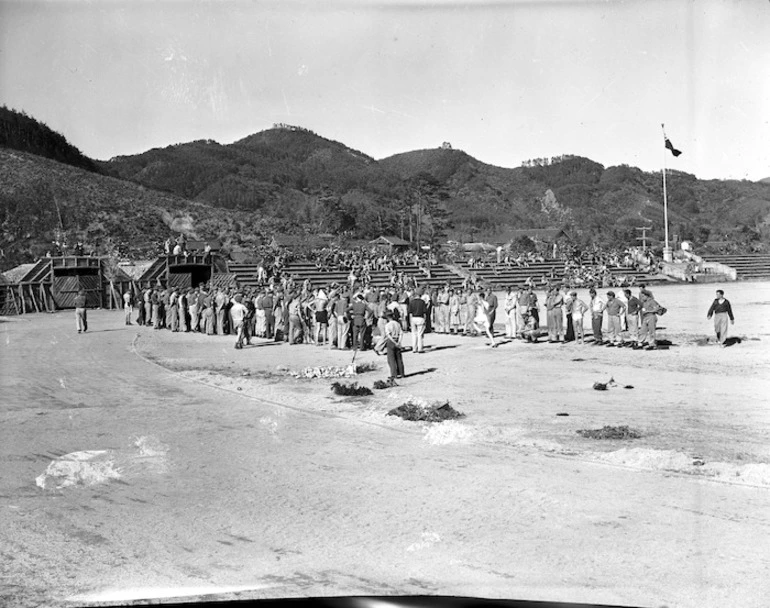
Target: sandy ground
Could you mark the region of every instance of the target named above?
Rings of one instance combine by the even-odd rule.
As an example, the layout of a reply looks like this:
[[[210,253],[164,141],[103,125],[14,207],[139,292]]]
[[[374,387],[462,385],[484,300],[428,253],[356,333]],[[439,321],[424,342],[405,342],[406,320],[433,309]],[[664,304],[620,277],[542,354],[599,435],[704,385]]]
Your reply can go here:
[[[668,309],[659,335],[675,343],[669,350],[649,352],[576,345],[527,344],[514,340],[491,350],[482,339],[427,335],[427,354],[404,353],[407,379],[366,399],[334,397],[328,379],[299,379],[287,374],[307,366],[350,364],[352,352],[264,343],[236,352],[233,337],[210,337],[123,326],[121,312],[91,311],[89,333],[77,335],[71,311],[0,322],[1,460],[0,493],[0,605],[52,606],[217,593],[240,598],[347,595],[436,594],[649,606],[766,606],[770,593],[770,377],[770,283],[741,283],[726,288],[738,318],[732,331],[746,340],[728,349],[704,344],[713,331],[704,314],[713,298],[713,286],[656,287],[656,296]],[[386,416],[388,410],[410,399],[447,402],[467,415],[463,420],[430,425]],[[602,441],[581,438],[575,431],[627,424],[643,435],[636,440]],[[355,359],[376,368],[353,379],[366,387],[387,375],[386,360],[367,351]],[[601,393],[591,387],[612,377],[619,385]]]

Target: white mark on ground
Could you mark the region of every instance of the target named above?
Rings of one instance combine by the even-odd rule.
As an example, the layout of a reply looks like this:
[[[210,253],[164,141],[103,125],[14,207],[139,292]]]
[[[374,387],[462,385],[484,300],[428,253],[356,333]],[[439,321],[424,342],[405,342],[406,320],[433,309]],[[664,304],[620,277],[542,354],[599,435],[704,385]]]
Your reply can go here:
[[[437,533],[431,532],[423,532],[421,535],[421,540],[417,542],[410,545],[406,550],[409,552],[419,551],[428,548],[433,545],[441,541],[440,537]]]
[[[92,593],[77,595],[69,597],[68,601],[79,603],[88,602],[118,602],[122,603],[130,601],[179,597],[186,597],[230,593],[237,593],[261,589],[270,588],[272,585],[251,585],[247,586],[210,586],[188,587],[154,588],[140,588],[105,590]]]
[[[36,485],[45,490],[60,489],[74,486],[85,487],[105,483],[111,480],[137,476],[147,473],[158,474],[166,472],[168,447],[152,436],[143,436],[134,439],[131,450],[90,450],[68,453],[52,461],[48,466],[45,472],[36,478]]]
[[[64,378],[59,378],[59,383],[62,388],[65,389],[67,388],[65,382]]]
[[[60,489],[71,486],[89,486],[105,482],[111,479],[117,479],[121,477],[120,471],[116,469],[112,452],[108,450],[90,450],[66,454],[51,462],[44,473],[36,478],[36,485],[44,489]]]

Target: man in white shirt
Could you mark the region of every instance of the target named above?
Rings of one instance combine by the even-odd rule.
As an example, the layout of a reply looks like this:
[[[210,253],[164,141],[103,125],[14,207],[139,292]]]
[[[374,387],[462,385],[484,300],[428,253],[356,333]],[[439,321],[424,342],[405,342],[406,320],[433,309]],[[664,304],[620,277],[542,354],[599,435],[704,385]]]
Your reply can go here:
[[[237,334],[237,340],[235,346],[236,349],[242,349],[244,338],[244,321],[247,311],[246,307],[242,303],[242,294],[236,294],[230,310],[232,321]]]
[[[130,291],[126,291],[123,295],[124,306],[125,316],[125,325],[132,325],[131,320],[132,308],[132,297]]]
[[[594,288],[589,289],[590,299],[591,297],[589,306],[592,318],[592,328],[594,339],[594,345],[599,345],[603,344],[602,328],[604,312],[606,305],[605,301],[599,296]]]

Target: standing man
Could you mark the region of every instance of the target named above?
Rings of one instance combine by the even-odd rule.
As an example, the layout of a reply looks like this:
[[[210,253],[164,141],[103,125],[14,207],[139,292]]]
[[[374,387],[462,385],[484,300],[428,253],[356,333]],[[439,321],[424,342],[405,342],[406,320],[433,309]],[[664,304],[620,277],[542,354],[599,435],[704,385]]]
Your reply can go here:
[[[274,308],[275,304],[272,290],[268,290],[262,297],[261,302],[261,306],[264,316],[264,324],[265,322],[264,330],[265,334],[264,337],[271,340],[274,340],[275,330],[275,323]]]
[[[506,315],[506,338],[516,338],[518,333],[517,328],[517,311],[518,287],[514,287],[508,286],[506,296],[504,302],[504,308]]]
[[[218,335],[225,335],[225,319],[226,305],[228,299],[222,288],[217,288],[217,291],[214,300],[216,316],[216,331]]]
[[[495,293],[490,289],[487,295],[486,300],[488,307],[487,314],[489,322],[489,329],[493,337],[494,335],[494,326],[496,318],[496,311],[498,307],[498,299]]]
[[[615,297],[614,291],[608,291],[607,294],[608,299],[606,304],[606,308],[608,319],[609,346],[621,345],[623,341],[621,331],[622,333],[621,315],[626,311],[626,305],[620,299]]]
[[[437,301],[438,305],[436,314],[437,320],[437,332],[445,334],[450,332],[449,331],[450,300],[451,296],[448,284],[446,284],[437,295]]]
[[[460,295],[453,289],[449,289],[449,334],[459,334],[460,320]]]
[[[519,289],[516,302],[516,325],[517,329],[516,338],[523,338],[523,333],[525,326],[525,321],[524,317],[528,314],[529,304],[530,301],[528,288]]]
[[[548,342],[553,343],[559,342],[563,333],[563,313],[562,308],[564,304],[564,299],[558,286],[552,286],[548,292],[545,303],[547,314]]]
[[[123,295],[124,306],[125,316],[125,325],[132,325],[131,321],[131,317],[133,308],[132,303],[132,298],[131,294],[128,289]]]
[[[85,333],[87,330],[87,301],[85,291],[80,290],[74,300],[75,307],[76,327],[78,333]]]
[[[638,297],[633,296],[630,289],[624,289],[623,292],[625,295],[627,300],[626,315],[626,323],[630,341],[632,347],[637,347],[639,339],[640,316],[642,305]]]
[[[724,297],[724,291],[720,289],[716,291],[716,298],[709,309],[707,315],[707,319],[714,317],[714,325],[717,341],[721,347],[725,347],[725,341],[727,337],[728,327],[728,318],[731,325],[734,324],[734,316],[732,311],[730,302]]]
[[[242,349],[244,340],[246,338],[244,321],[247,313],[247,309],[242,303],[242,294],[235,294],[235,296],[230,310],[233,322],[233,325],[237,333],[237,339],[235,345],[235,349]]]
[[[348,312],[352,322],[352,342],[353,350],[365,350],[364,336],[366,328],[366,322],[369,309],[362,293],[358,293],[355,297],[354,302],[351,304]]]
[[[149,286],[143,293],[144,319],[144,325],[151,325],[153,321],[153,317],[152,296],[152,290]]]
[[[341,289],[334,302],[333,311],[337,331],[336,336],[337,348],[340,350],[346,349],[348,338],[350,331],[350,318],[348,315],[349,302],[348,297],[348,293]]]
[[[174,332],[179,332],[179,295],[178,290],[174,288],[169,297],[169,313],[167,316],[169,320],[167,324],[167,328]]]
[[[424,344],[423,339],[425,330],[426,316],[428,310],[425,301],[421,298],[419,293],[415,293],[409,301],[409,307],[408,309],[410,321],[410,327],[412,339],[412,353],[424,353]]]
[[[603,299],[597,295],[596,289],[592,288],[589,290],[590,302],[589,306],[591,311],[592,323],[592,328],[594,339],[594,345],[599,345],[603,344],[602,328],[603,320],[603,316],[606,305]]]
[[[642,321],[641,326],[640,339],[642,342],[640,348],[646,344],[646,350],[653,350],[657,349],[656,336],[657,316],[663,312],[662,308],[652,296],[652,293],[644,288],[640,293],[642,305],[641,314]]]
[[[398,310],[386,310],[385,315],[387,322],[384,329],[384,339],[390,373],[389,380],[404,377],[404,365],[400,345],[402,334],[402,329],[397,317],[399,315]]]
[[[526,312],[532,316],[535,322],[535,329],[539,329],[540,325],[539,320],[539,308],[537,296],[534,290],[534,286],[530,278],[530,283],[528,286],[526,294],[527,304]]]

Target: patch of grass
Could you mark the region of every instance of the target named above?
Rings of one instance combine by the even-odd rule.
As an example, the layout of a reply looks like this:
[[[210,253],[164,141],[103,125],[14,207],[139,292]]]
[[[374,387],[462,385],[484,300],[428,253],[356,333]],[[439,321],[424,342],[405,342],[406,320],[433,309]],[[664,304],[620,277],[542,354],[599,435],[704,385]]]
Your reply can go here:
[[[440,422],[446,420],[456,419],[465,417],[465,414],[459,412],[450,406],[449,402],[427,406],[420,405],[408,400],[407,402],[389,411],[388,415],[398,416],[405,420],[414,421]]]
[[[378,390],[382,390],[393,387],[398,386],[398,384],[391,378],[386,381],[376,380],[373,384],[373,388]]]
[[[603,428],[590,430],[586,429],[577,430],[576,432],[584,438],[595,439],[636,439],[642,436],[638,431],[627,426],[623,425],[624,426],[604,426]]]
[[[335,394],[343,396],[368,396],[373,394],[372,390],[367,387],[360,386],[356,383],[346,384],[338,382],[334,382],[331,387]]]

